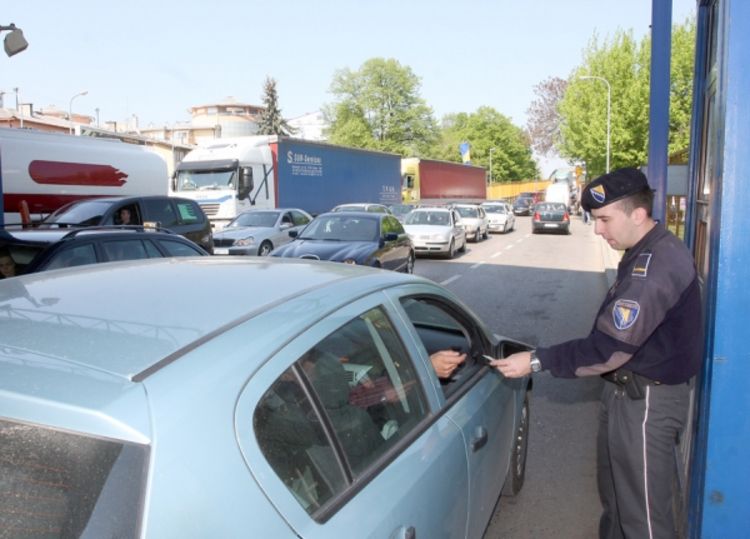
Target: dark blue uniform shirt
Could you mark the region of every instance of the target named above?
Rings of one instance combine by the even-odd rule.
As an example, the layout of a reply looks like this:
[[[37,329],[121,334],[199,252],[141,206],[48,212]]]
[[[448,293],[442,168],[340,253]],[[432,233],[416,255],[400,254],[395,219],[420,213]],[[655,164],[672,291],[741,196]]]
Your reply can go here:
[[[537,350],[542,367],[558,377],[572,377],[601,373],[621,366],[656,381],[667,384],[677,384],[686,382],[699,371],[702,357],[703,343],[702,305],[699,284],[693,258],[683,242],[658,224],[633,247],[627,250],[618,267],[617,280],[608,293],[597,315],[593,328],[588,336]],[[627,363],[621,365],[623,358],[628,358]]]

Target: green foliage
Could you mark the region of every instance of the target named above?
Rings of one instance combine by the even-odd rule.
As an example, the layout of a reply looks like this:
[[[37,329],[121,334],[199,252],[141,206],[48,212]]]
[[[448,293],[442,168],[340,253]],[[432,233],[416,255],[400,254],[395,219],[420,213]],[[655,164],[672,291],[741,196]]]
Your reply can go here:
[[[392,59],[374,58],[364,63],[358,71],[344,69],[337,72],[331,85],[331,91],[337,100],[325,109],[330,125],[328,137],[332,143],[398,153],[402,155],[423,156],[437,142],[438,130],[431,110],[419,95],[420,80],[409,68]]]
[[[579,78],[584,75],[605,78],[611,86],[610,168],[642,165],[647,162],[649,121],[650,37],[636,43],[631,33],[620,31],[610,40],[600,44],[595,35],[585,52],[582,65],[574,70],[564,95],[558,106],[561,121],[560,130],[562,138],[557,147],[559,154],[572,161],[585,160],[590,176],[602,174],[606,168],[607,115],[607,85],[601,80]],[[669,151],[673,152],[685,148],[689,142],[695,25],[691,20],[682,25],[674,28],[672,41]]]
[[[448,115],[443,118],[442,138],[433,155],[437,159],[460,162],[461,158],[458,148],[461,142],[468,141],[471,146],[471,164],[490,169],[490,149],[495,148],[492,152],[492,182],[516,181],[538,177],[537,163],[533,159],[529,139],[523,130],[513,124],[510,119],[492,108],[485,106],[470,114],[462,113]]]
[[[267,77],[264,86],[264,93],[262,99],[264,107],[260,114],[258,122],[258,134],[267,135],[286,135],[293,134],[294,130],[283,118],[278,103],[278,96],[276,88],[276,82],[273,78]]]

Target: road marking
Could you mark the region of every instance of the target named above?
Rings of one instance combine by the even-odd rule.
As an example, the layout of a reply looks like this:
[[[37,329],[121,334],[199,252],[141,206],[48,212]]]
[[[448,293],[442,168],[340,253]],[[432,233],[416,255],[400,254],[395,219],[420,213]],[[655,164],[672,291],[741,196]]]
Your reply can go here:
[[[475,269],[481,266],[481,265],[486,263],[486,261],[479,261],[479,262],[471,266],[470,269]]]
[[[492,257],[489,258],[495,258],[501,255],[503,253],[501,252],[497,252],[490,256]]]
[[[445,286],[461,277],[461,275],[455,275],[445,280],[440,283],[441,285]]]
[[[512,249],[513,247],[513,245],[511,244],[509,245],[508,245],[504,248],[507,250]]]
[[[525,239],[523,238],[516,240],[516,243],[519,243],[523,241]]]

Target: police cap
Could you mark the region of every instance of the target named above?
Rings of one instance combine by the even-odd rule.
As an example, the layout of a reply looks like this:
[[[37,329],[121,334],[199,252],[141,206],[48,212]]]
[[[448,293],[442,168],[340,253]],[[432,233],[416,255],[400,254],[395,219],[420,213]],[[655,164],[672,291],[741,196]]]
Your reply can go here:
[[[621,199],[650,189],[646,176],[638,168],[629,167],[618,169],[597,178],[585,186],[581,199],[581,205],[585,211],[589,211],[600,208]]]

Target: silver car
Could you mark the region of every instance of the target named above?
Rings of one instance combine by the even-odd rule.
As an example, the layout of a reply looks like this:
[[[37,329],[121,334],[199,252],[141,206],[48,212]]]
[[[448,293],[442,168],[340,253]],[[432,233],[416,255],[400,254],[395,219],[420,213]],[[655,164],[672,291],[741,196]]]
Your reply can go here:
[[[291,208],[266,210],[251,210],[241,213],[222,230],[214,233],[214,255],[249,255],[266,256],[274,249],[291,241],[289,231],[299,231],[313,219],[311,215],[300,209]]]
[[[466,248],[466,234],[462,219],[456,210],[451,208],[418,208],[409,213],[406,217],[404,223],[404,228],[411,239],[416,253],[421,254],[438,254],[453,258],[457,251],[464,252]]]
[[[476,242],[489,237],[489,222],[485,210],[480,205],[474,204],[457,204],[453,206],[459,214],[466,233],[467,239]]]
[[[511,206],[504,202],[486,202],[481,204],[487,215],[490,232],[497,232],[506,233],[514,229],[515,225],[515,217]]]

